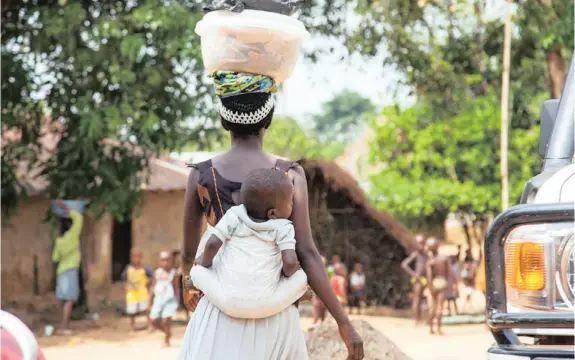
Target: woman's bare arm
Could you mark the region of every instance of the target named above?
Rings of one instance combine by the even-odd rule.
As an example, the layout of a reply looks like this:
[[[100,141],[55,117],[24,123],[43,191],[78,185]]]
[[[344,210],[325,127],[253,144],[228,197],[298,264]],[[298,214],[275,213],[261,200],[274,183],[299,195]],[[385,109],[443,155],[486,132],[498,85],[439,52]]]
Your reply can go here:
[[[182,267],[184,276],[188,275],[191,267],[195,259],[198,246],[201,239],[202,221],[202,211],[197,189],[199,177],[199,172],[193,168],[189,175],[185,196],[184,209],[183,239],[182,250]]]
[[[348,351],[348,360],[360,360],[364,358],[363,342],[351,323],[345,311],[337,299],[331,287],[319,253],[312,238],[309,210],[307,183],[304,170],[299,166],[292,170],[295,190],[294,197],[294,205],[291,219],[294,225],[296,242],[296,251],[302,267],[307,275],[309,283],[315,293],[321,300],[337,322],[340,335],[346,346]]]
[[[312,237],[309,215],[309,210],[307,184],[304,170],[300,167],[294,168],[294,185],[295,189],[294,198],[294,205],[292,215],[292,221],[295,229],[296,245],[296,250],[301,266],[307,275],[309,283],[315,293],[321,300],[337,322],[340,323],[349,322],[349,318],[337,299],[331,287],[319,253]]]

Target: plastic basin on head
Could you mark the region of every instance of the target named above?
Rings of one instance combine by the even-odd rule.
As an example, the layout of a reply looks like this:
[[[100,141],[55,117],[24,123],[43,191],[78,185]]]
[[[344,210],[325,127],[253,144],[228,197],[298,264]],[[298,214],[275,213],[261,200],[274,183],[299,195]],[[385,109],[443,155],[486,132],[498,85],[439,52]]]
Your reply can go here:
[[[79,213],[83,213],[86,206],[88,202],[84,200],[61,200],[69,209],[74,210]],[[58,200],[52,200],[51,205],[52,211],[58,216],[62,217],[66,217],[67,213],[58,205]]]
[[[310,36],[302,22],[290,16],[255,10],[245,10],[240,13],[220,10],[208,13],[196,26],[195,32],[201,37],[201,43],[203,62],[208,72],[213,72],[219,70],[241,72],[266,75],[281,83],[290,77],[294,69],[300,54],[302,42]]]

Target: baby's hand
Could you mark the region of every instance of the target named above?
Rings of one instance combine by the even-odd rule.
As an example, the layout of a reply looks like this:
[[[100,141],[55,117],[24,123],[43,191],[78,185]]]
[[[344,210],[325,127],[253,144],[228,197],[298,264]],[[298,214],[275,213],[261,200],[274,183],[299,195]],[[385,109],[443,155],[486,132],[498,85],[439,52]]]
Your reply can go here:
[[[313,293],[314,294],[312,290],[308,285],[307,287],[306,292],[300,297],[299,302],[311,301],[313,297]]]
[[[192,281],[187,274],[183,280],[184,292],[184,305],[189,311],[194,312],[199,300],[202,295],[194,286]]]

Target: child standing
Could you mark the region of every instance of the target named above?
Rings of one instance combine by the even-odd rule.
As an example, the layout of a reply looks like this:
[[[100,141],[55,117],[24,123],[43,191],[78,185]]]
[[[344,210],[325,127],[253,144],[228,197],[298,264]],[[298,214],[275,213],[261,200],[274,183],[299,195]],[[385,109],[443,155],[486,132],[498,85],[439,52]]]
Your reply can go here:
[[[337,298],[342,306],[347,306],[347,280],[346,282],[347,271],[345,267],[342,263],[338,263],[334,265],[334,275],[331,277],[330,282],[333,290]]]
[[[353,307],[356,307],[359,315],[361,313],[361,309],[364,304],[365,298],[365,293],[366,281],[365,274],[363,270],[363,265],[360,263],[356,263],[352,272],[349,277],[349,281],[351,288],[351,298],[349,303],[350,309],[351,314]]]
[[[457,304],[457,300],[459,296],[458,288],[459,274],[459,263],[457,255],[451,256],[452,270],[453,276],[449,279],[448,284],[448,288],[447,305],[449,316],[453,315],[452,314],[452,306],[457,316],[459,314]]]
[[[173,263],[176,270],[176,276],[179,289],[179,293],[180,295],[179,300],[180,308],[184,313],[186,317],[186,322],[189,322],[190,318],[190,314],[185,306],[183,306],[184,302],[184,298],[183,297],[184,293],[183,284],[183,276],[182,268],[180,264],[180,259],[181,253],[178,249],[172,252]]]
[[[173,259],[171,254],[166,251],[161,251],[159,259],[159,263],[160,267],[155,271],[153,279],[152,306],[150,312],[150,318],[154,327],[164,332],[165,336],[164,345],[170,347],[171,331],[171,319],[177,312],[179,305],[180,289],[177,283],[176,271],[173,267]]]
[[[465,301],[464,305],[465,311],[472,311],[472,296],[474,291],[475,281],[475,270],[472,261],[466,261],[463,266],[463,269],[461,273],[462,280],[464,287]]]
[[[437,239],[433,238],[429,238],[427,244],[431,255],[426,268],[428,280],[428,284],[430,284],[430,292],[431,298],[429,312],[429,326],[431,334],[436,334],[433,327],[435,320],[437,323],[437,334],[443,334],[441,328],[444,305],[448,294],[448,287],[449,281],[453,281],[453,276],[450,257],[439,254],[439,243]]]
[[[147,311],[149,304],[149,294],[148,287],[153,274],[149,268],[143,267],[141,263],[142,255],[141,251],[133,247],[130,252],[130,264],[127,265],[122,274],[122,278],[125,282],[126,292],[126,312],[131,318],[131,327],[134,332],[136,329],[135,322],[136,316]]]

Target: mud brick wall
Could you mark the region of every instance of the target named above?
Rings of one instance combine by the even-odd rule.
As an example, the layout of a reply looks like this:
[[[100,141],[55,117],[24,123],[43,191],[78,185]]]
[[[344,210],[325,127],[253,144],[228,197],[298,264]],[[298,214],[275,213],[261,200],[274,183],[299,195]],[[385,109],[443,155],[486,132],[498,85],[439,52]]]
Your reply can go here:
[[[132,244],[143,252],[143,261],[145,265],[151,268],[157,268],[158,255],[162,250],[172,251],[181,249],[181,243],[183,239],[183,228],[184,190],[177,190],[165,192],[156,192],[148,191],[143,194],[143,204],[141,208],[135,210],[132,219]]]
[[[34,257],[37,256],[38,272],[38,287],[41,294],[51,291],[53,279],[53,268],[51,256],[52,248],[52,241],[50,233],[50,225],[43,221],[50,202],[42,197],[38,196],[20,203],[15,214],[9,219],[7,224],[3,224],[1,230],[2,243],[1,268],[1,280],[2,302],[15,300],[27,295],[32,295],[34,291]]]

